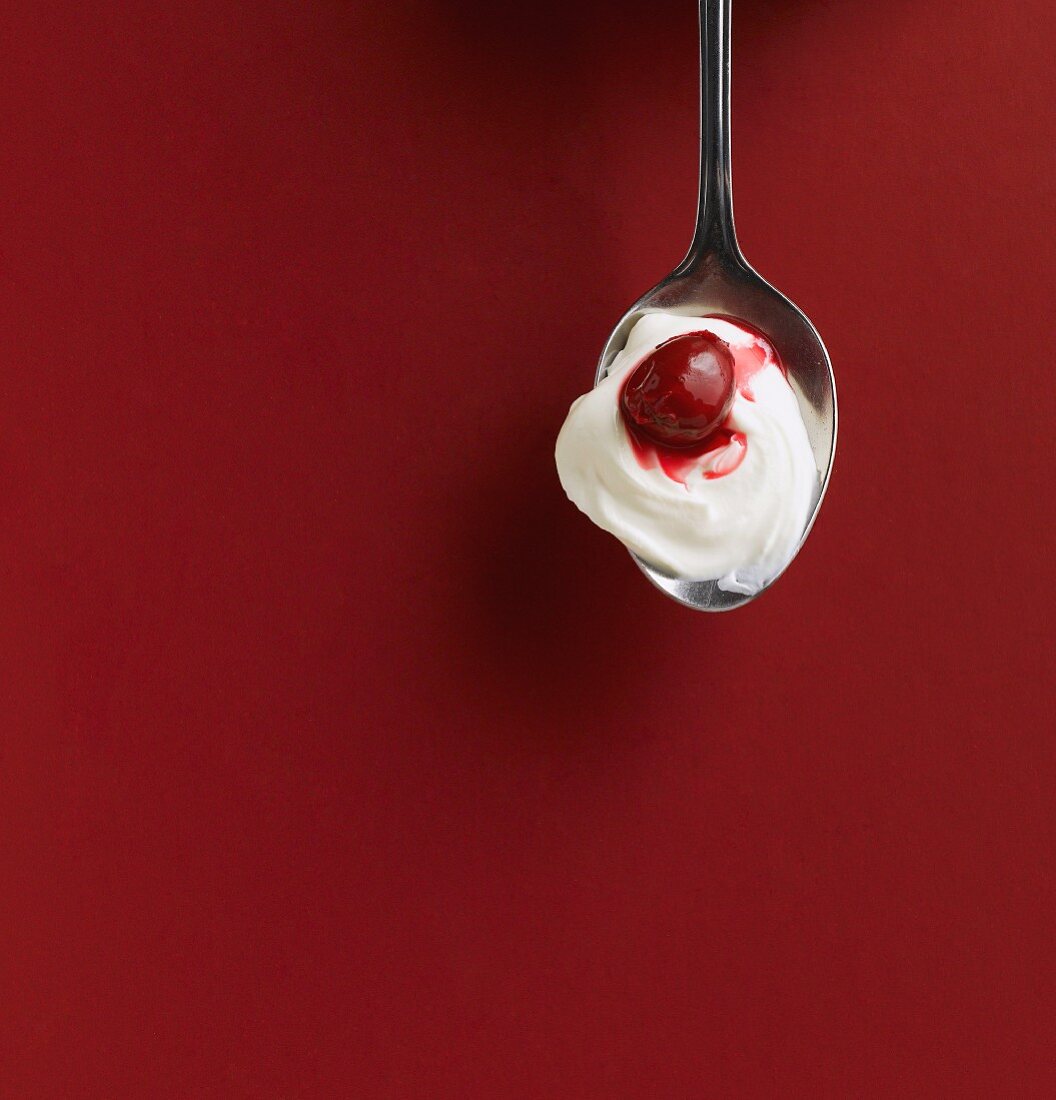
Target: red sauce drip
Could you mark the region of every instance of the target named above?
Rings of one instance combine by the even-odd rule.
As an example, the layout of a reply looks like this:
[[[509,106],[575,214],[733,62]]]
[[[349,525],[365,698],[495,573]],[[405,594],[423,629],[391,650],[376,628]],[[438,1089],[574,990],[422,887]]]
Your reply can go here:
[[[674,449],[661,446],[646,437],[631,425],[626,425],[629,439],[637,461],[643,469],[659,468],[672,480],[687,487],[689,477],[695,469],[703,467],[704,479],[712,480],[728,475],[739,467],[747,453],[747,437],[729,427],[728,420],[726,425],[714,432],[708,439],[694,447]]]
[[[767,365],[775,365],[787,379],[787,371],[776,350],[765,333],[757,327],[736,317],[724,315],[714,315],[713,319],[725,321],[754,336],[757,342],[749,348],[730,348],[734,355],[737,390],[747,400],[754,402],[755,398],[751,385],[752,379]]]

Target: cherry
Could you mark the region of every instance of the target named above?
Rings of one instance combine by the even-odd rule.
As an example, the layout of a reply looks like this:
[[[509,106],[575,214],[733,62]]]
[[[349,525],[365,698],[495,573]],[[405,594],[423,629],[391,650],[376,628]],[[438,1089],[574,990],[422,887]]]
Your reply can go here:
[[[735,397],[735,373],[733,356],[727,343],[708,332],[695,332],[674,337],[661,344],[643,360],[627,379],[621,397],[621,410],[628,424],[656,444],[671,448],[686,448],[702,444],[725,420]]]

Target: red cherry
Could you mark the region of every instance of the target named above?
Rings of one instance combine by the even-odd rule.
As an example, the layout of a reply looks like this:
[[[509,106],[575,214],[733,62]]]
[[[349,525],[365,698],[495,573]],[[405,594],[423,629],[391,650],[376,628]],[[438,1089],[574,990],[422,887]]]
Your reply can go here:
[[[648,355],[629,376],[621,397],[621,410],[628,424],[656,444],[671,448],[685,448],[702,444],[725,420],[735,397],[735,373],[733,356],[727,343],[708,332],[695,332],[670,338]]]

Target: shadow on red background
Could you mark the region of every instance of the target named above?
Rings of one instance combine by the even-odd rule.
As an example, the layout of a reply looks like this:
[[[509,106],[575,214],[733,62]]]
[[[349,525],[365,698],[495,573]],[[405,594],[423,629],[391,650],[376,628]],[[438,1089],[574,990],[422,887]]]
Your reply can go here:
[[[1007,323],[1051,314],[1052,10],[1041,0],[994,6],[737,1],[735,18],[734,153],[739,233],[752,264],[805,308],[826,339],[841,383],[841,443],[832,490],[810,542],[774,591],[733,617],[693,617],[651,591],[624,552],[563,501],[552,464],[553,436],[623,307],[677,263],[688,240],[696,189],[696,31],[693,4],[460,5],[126,0],[103,8],[12,3],[4,9],[0,391],[2,766],[3,1093],[22,1096],[805,1096],[1051,1094],[1052,849],[1050,364]]]
[[[470,497],[461,507],[467,543],[459,579],[471,614],[462,634],[476,663],[539,713],[540,731],[559,726],[573,699],[597,720],[624,703],[612,684],[591,674],[593,664],[610,665],[633,647],[662,646],[642,609],[656,598],[617,552],[573,512],[557,486],[552,454],[554,437],[571,397],[589,384],[598,348],[626,305],[663,272],[627,272],[634,289],[621,300],[612,295],[611,273],[619,267],[619,232],[597,195],[616,187],[626,152],[615,147],[612,158],[584,155],[584,134],[593,135],[605,103],[597,88],[617,81],[628,67],[647,71],[658,84],[680,89],[680,236],[665,243],[673,267],[691,232],[695,187],[696,83],[696,60],[684,44],[696,34],[693,5],[666,3],[644,10],[637,4],[554,3],[509,7],[461,0],[422,8],[422,18],[437,50],[433,62],[457,90],[459,113],[471,128],[474,145],[488,150],[490,203],[506,214],[479,252],[491,256],[486,275],[489,306],[498,306],[497,315],[449,364],[454,374],[485,381],[494,370],[525,379],[511,408],[490,407],[487,416],[505,415],[505,423],[489,425],[487,459],[465,478]],[[758,40],[782,34],[790,18],[807,18],[813,0],[775,0],[738,5],[737,48],[751,53]],[[649,202],[671,203],[668,174],[660,167]],[[633,147],[635,116],[628,111],[622,136]],[[530,391],[531,381],[545,371],[550,392]],[[581,64],[585,50],[603,59],[601,66]],[[702,669],[701,691],[719,689]],[[632,676],[623,685],[631,693],[642,689]],[[627,48],[627,24],[634,24],[633,46]],[[595,341],[584,356],[584,333]],[[600,306],[585,319],[584,308],[597,302]],[[578,729],[592,738],[591,722]]]

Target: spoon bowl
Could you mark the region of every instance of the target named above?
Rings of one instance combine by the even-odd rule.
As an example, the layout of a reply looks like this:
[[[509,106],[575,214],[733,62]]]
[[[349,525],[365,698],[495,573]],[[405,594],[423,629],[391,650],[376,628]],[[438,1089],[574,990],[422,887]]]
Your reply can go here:
[[[700,0],[701,62],[701,173],[696,230],[688,255],[672,273],[635,302],[616,325],[601,354],[594,385],[603,381],[615,356],[623,349],[632,326],[645,314],[659,312],[690,317],[722,316],[761,331],[777,351],[796,397],[819,474],[818,488],[810,515],[791,561],[801,548],[815,520],[830,477],[835,450],[838,418],[834,377],[829,356],[816,330],[802,311],[755,272],[741,254],[734,229],[729,147],[730,31],[731,0]],[[731,610],[750,601],[775,582],[776,575],[760,590],[750,595],[720,589],[716,580],[695,580],[669,575],[631,553],[646,577],[668,596],[693,609],[712,612]]]

